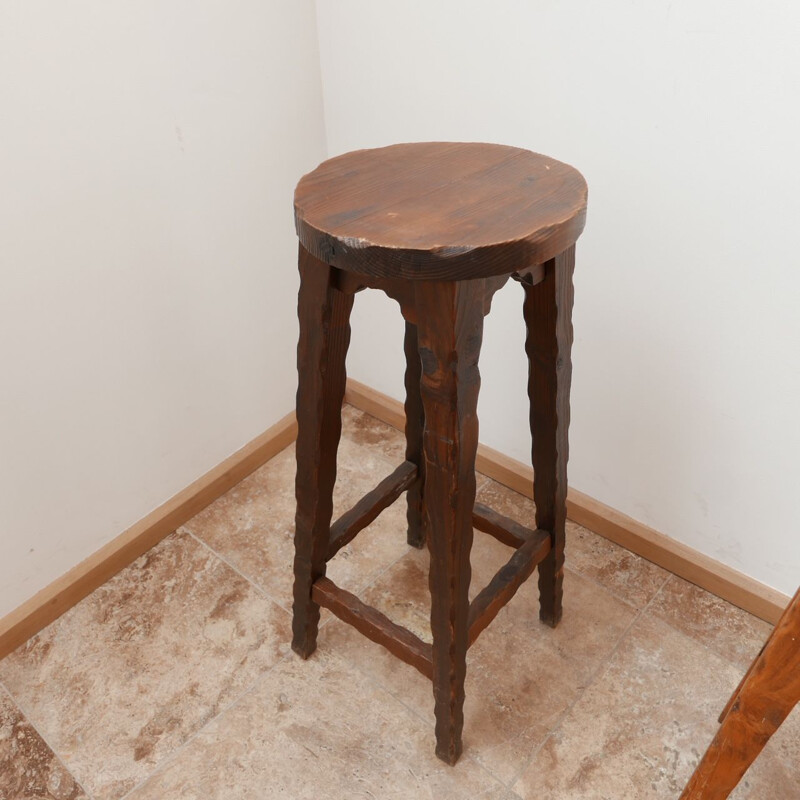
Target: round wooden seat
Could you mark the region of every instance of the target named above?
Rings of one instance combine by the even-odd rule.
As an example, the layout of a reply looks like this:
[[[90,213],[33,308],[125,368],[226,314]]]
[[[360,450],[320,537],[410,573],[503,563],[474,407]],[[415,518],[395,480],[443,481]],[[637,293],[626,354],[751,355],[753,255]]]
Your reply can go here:
[[[303,246],[318,259],[337,268],[381,277],[434,280],[459,280],[509,274],[549,260],[573,245],[584,228],[588,186],[580,173],[565,163],[523,149],[495,144],[430,142],[401,144],[352,152],[327,160],[299,181],[294,202],[297,233]]]

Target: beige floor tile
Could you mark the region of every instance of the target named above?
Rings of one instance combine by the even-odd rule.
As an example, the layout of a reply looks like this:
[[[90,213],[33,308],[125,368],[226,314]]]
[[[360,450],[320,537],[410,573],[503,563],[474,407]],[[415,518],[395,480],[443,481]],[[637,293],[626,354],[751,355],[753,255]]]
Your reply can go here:
[[[0,688],[0,800],[83,800],[87,797],[74,778],[62,764],[6,693]]]
[[[572,800],[676,800],[715,730],[715,718],[740,676],[733,666],[661,621],[644,615],[638,619],[613,656],[607,668],[575,704],[556,731],[550,735],[513,788],[525,799]]]
[[[652,598],[667,579],[670,573],[604,538],[572,522],[568,522],[565,553],[568,567],[603,586],[620,598],[637,608],[643,608]],[[529,527],[535,527],[534,517],[535,511],[533,501],[493,481],[489,481],[479,492],[479,501]]]
[[[173,534],[0,663],[0,678],[81,784],[98,800],[121,797],[222,708],[250,686],[289,649],[289,616],[188,535]]]
[[[466,691],[464,740],[465,754],[479,762],[504,782],[512,781],[534,750],[602,664],[635,616],[635,611],[592,582],[568,571],[565,578],[565,617],[555,631],[539,623],[536,579],[534,575],[483,633],[469,653]],[[431,682],[337,619],[320,634],[320,648],[340,655],[392,693],[421,717],[433,732],[433,702]],[[415,550],[399,561],[366,591],[364,600],[426,640],[430,640],[427,552]],[[473,550],[473,595],[480,590],[513,552],[487,535],[476,532]]]
[[[383,690],[375,687],[336,656],[318,651],[308,662],[291,656],[263,678],[257,689],[212,723],[146,784],[131,795],[130,800],[213,800],[254,800],[264,798],[347,800],[402,800],[435,797],[439,800],[470,798],[509,800],[515,797],[480,768],[466,760],[454,770],[432,756],[432,731]]]
[[[676,576],[672,576],[656,597],[648,612],[664,620],[736,665],[744,672],[759,652],[772,630],[772,626],[765,622],[698,587]]]
[[[555,631],[540,625],[535,574],[469,651],[463,757],[454,770],[435,759],[431,682],[337,619],[321,630],[317,654],[305,663],[288,652],[290,615],[261,594],[242,574],[287,610],[291,606],[295,461],[290,447],[5,660],[0,673],[12,696],[0,692],[0,800],[82,800],[80,781],[95,800],[115,800],[132,789],[131,800],[186,798],[333,798],[473,798],[513,800],[519,796],[557,800],[675,799],[717,728],[715,716],[769,632],[769,626],[576,525],[568,523],[564,619]],[[427,552],[407,548],[402,497],[329,564],[329,577],[430,642]],[[334,513],[341,514],[404,459],[403,434],[346,405]],[[800,712],[796,711],[769,744],[733,796],[733,800],[790,800],[800,784]],[[472,556],[473,598],[513,551],[477,531]],[[479,475],[479,500],[524,523],[533,524],[533,502]],[[203,541],[236,568],[229,567],[193,537]]]
[[[404,433],[351,405],[345,404],[342,411],[343,429],[343,438],[348,439],[356,445],[369,448],[375,448],[387,459],[393,464],[398,465],[404,461],[406,445]]]
[[[185,527],[226,559],[245,576],[253,581],[286,609],[290,611],[293,577],[296,460],[293,445],[282,452],[187,523]],[[407,551],[405,497],[401,498],[385,511],[349,545],[341,550],[329,564],[328,576],[343,588],[357,592]],[[334,519],[357,502],[395,467],[374,449],[342,438],[334,502]]]

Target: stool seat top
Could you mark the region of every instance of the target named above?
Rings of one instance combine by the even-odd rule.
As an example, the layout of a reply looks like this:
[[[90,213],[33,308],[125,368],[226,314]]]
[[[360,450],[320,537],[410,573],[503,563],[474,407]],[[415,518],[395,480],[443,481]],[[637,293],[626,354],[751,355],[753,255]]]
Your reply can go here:
[[[337,268],[383,277],[431,280],[459,280],[508,274],[548,261],[575,243],[585,224],[587,188],[583,175],[569,165],[525,149],[495,144],[430,142],[401,144],[347,153],[327,160],[299,181],[294,200],[296,230],[302,245],[317,258]]]

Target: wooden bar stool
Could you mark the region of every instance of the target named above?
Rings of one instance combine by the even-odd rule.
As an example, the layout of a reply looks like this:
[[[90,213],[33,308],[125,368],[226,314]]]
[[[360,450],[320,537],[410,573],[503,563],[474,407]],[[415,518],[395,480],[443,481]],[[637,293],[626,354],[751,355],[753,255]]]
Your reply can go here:
[[[315,650],[321,605],[433,680],[438,757],[453,765],[460,756],[467,649],[538,565],[541,620],[554,627],[561,618],[570,402],[574,245],[585,223],[587,188],[582,175],[568,165],[523,149],[488,144],[414,143],[349,153],[326,161],[299,181],[294,197],[300,273],[297,417],[298,421],[293,623],[293,649],[305,659]],[[406,323],[406,461],[348,512],[331,524],[351,309],[356,291],[378,288],[398,302]],[[478,442],[477,402],[480,380],[478,366],[483,324],[493,295],[512,276],[524,287],[536,512],[535,529],[529,529],[476,503],[475,461]],[[326,579],[326,563],[406,490],[408,503],[408,543],[429,546],[432,646]],[[468,596],[473,526],[516,549],[512,558],[470,604]]]

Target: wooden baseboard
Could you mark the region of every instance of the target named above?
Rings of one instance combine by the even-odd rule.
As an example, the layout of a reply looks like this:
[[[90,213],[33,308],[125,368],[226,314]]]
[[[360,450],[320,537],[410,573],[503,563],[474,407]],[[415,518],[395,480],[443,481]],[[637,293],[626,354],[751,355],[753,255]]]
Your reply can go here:
[[[789,602],[789,597],[697,551],[578,491],[569,488],[566,512],[571,520],[774,625]],[[478,471],[528,497],[533,497],[533,472],[531,467],[484,445],[479,445],[476,465]],[[403,404],[359,382],[348,379],[345,401],[402,431],[405,423]]]
[[[0,620],[0,659],[26,641],[275,455],[294,441],[297,429],[295,417],[292,412],[283,419],[89,557]],[[777,621],[789,601],[789,597],[669,537],[574,489],[569,489],[567,514],[574,521],[658,565],[773,624]],[[524,495],[532,498],[533,476],[531,467],[484,445],[479,445],[477,467],[480,472]],[[345,401],[399,429],[404,427],[404,411],[401,403],[354,380],[348,380]]]
[[[294,441],[297,427],[294,413],[290,413],[277,423],[79,564],[0,620],[0,660],[45,627],[216,499]]]

